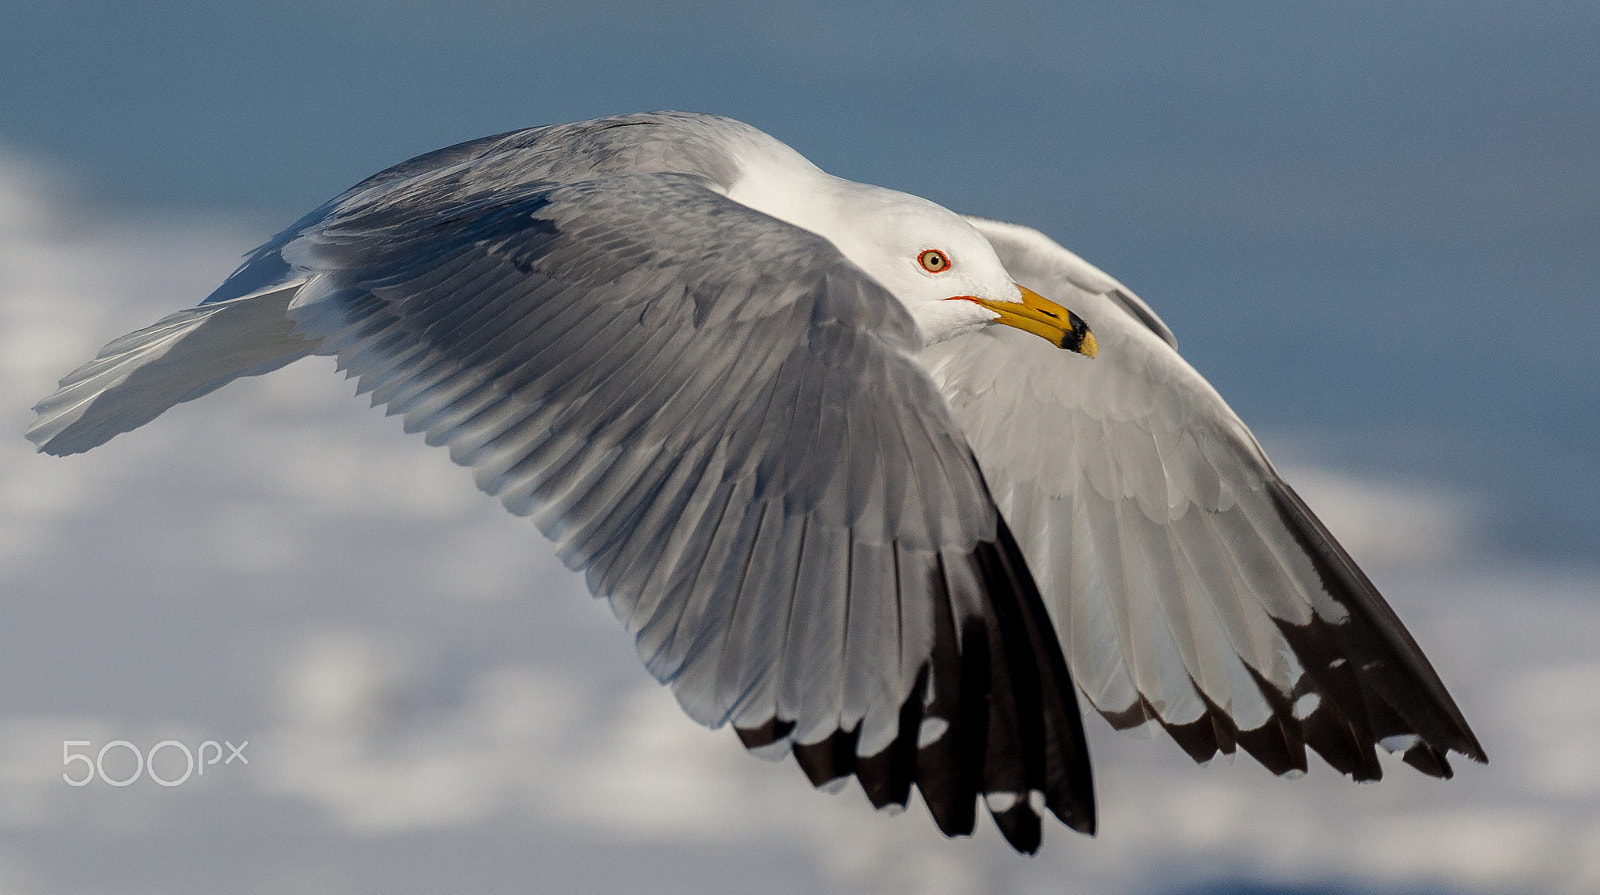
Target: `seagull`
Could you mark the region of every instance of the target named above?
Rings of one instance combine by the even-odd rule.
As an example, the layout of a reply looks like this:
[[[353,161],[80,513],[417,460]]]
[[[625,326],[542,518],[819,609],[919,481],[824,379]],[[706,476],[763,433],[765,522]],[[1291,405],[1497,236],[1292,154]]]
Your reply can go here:
[[[518,130],[443,148],[391,167],[352,187],[261,246],[205,301],[112,342],[38,404],[28,438],[50,455],[81,453],[239,377],[262,374],[309,355],[330,355],[372,400],[473,472],[477,486],[538,526],[634,637],[643,663],[699,724],[732,727],[746,748],[771,759],[791,755],[815,787],[837,789],[854,777],[873,806],[905,808],[914,789],[945,836],[972,835],[981,804],[1013,849],[1034,853],[1044,814],[1092,835],[1096,808],[1079,696],[1115,728],[1163,730],[1197,761],[1242,750],[1279,776],[1305,773],[1308,749],[1358,782],[1381,777],[1377,746],[1431,777],[1450,778],[1449,751],[1483,763],[1484,751],[1421,649],[1364,573],[1278,473],[1244,423],[1178,352],[1172,331],[1130,289],[1027,226],[959,215],[925,199],[828,175],[774,137],[726,117],[662,111]]]

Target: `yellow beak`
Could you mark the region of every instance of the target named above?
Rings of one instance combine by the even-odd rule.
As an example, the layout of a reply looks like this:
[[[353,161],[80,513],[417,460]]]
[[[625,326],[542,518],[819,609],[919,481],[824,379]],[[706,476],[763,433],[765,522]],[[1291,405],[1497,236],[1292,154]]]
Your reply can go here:
[[[1000,314],[999,322],[1039,336],[1060,348],[1072,350],[1092,359],[1098,355],[1097,341],[1085,322],[1076,314],[1024,287],[1018,285],[1021,295],[1021,302],[994,301],[967,296],[962,297]]]

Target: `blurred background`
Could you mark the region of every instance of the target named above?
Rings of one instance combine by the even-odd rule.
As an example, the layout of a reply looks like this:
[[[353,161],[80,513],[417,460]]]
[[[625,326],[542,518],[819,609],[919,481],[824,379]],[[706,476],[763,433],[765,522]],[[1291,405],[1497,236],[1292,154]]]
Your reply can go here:
[[[1550,3],[705,3],[311,0],[274,3],[0,1],[0,573],[0,892],[1068,892],[1182,894],[1589,893],[1600,887],[1600,365],[1596,254],[1600,223],[1600,4]],[[663,107],[715,112],[755,123],[838,175],[922,194],[955,209],[1035,225],[1135,289],[1173,326],[1186,356],[1219,388],[1389,597],[1457,697],[1493,760],[1440,784],[1391,761],[1389,780],[1359,787],[1321,766],[1299,781],[1278,780],[1246,759],[1197,768],[1168,740],[1142,741],[1089,721],[1103,815],[1095,840],[1053,827],[1038,858],[1015,857],[987,825],[970,841],[944,841],[919,805],[897,817],[873,812],[859,792],[815,794],[795,767],[747,758],[729,732],[698,729],[641,670],[626,635],[533,529],[472,489],[470,476],[358,399],[325,358],[233,386],[79,458],[38,457],[22,438],[31,404],[106,341],[205,296],[249,249],[356,180],[421,151],[512,128]],[[103,757],[114,781],[165,740],[247,742],[243,757],[170,786],[64,783],[64,748]],[[170,781],[186,770],[180,747],[162,748],[149,768]]]

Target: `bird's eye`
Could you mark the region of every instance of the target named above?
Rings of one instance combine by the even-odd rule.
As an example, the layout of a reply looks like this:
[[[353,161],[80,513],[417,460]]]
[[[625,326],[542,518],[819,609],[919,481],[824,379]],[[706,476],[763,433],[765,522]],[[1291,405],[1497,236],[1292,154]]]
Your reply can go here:
[[[950,267],[950,261],[942,251],[930,249],[920,253],[918,260],[923,269],[931,273],[942,273]]]

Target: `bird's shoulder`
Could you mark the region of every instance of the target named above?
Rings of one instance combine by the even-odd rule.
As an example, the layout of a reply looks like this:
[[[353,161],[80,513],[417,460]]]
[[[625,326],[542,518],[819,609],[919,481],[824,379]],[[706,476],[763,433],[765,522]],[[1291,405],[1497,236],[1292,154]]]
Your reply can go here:
[[[563,186],[612,177],[678,173],[699,178],[721,190],[737,180],[739,167],[736,146],[766,136],[748,125],[718,116],[681,112],[645,112],[515,130],[463,142],[420,155],[369,176],[325,206],[325,219],[340,219],[384,209],[416,210],[432,206],[467,203],[476,199],[533,185]]]

